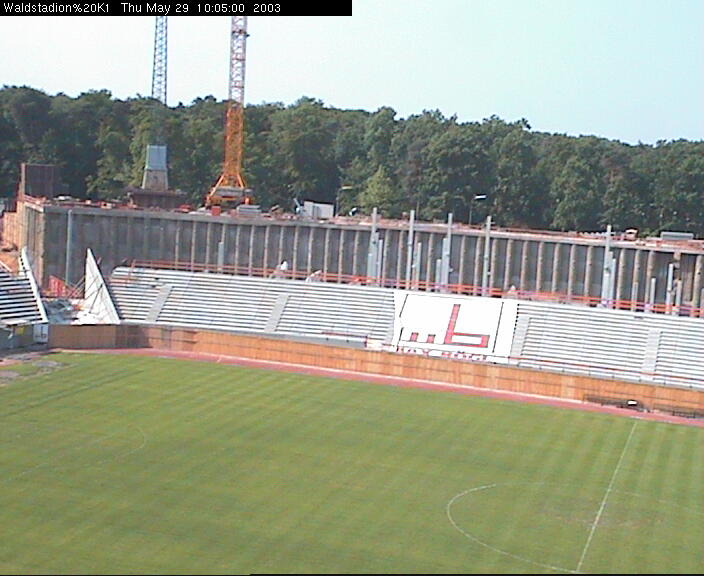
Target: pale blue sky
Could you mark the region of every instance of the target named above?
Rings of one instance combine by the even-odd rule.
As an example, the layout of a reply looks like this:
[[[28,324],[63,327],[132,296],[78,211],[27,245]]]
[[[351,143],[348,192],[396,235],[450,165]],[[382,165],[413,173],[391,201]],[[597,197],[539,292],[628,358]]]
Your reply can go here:
[[[391,106],[401,118],[435,108],[462,121],[479,121],[493,114],[510,121],[526,118],[534,130],[572,135],[591,134],[634,144],[680,139],[704,140],[704,0],[353,0],[353,17],[249,17],[245,95],[247,103],[278,102],[289,104],[306,95],[338,108],[374,110],[382,106]],[[154,17],[0,17],[0,85],[29,85],[52,94],[63,92],[72,96],[93,89],[108,89],[116,98],[150,94]],[[168,104],[173,105],[209,95],[225,99],[228,79],[229,17],[176,17],[169,18]]]

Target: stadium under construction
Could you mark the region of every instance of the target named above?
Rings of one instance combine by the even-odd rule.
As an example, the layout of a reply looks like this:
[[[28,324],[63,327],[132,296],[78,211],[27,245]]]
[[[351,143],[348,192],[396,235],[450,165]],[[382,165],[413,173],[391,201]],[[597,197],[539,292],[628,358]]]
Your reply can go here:
[[[328,282],[360,282],[380,286],[492,296],[510,294],[526,299],[578,303],[633,310],[649,310],[687,316],[704,316],[704,241],[673,235],[642,239],[626,232],[561,233],[542,231],[500,229],[488,222],[472,226],[452,221],[451,213],[446,222],[421,222],[412,218],[391,221],[375,215],[364,217],[335,216],[315,205],[294,215],[237,209],[216,211],[142,208],[138,206],[83,202],[55,194],[45,167],[24,165],[14,211],[5,211],[3,239],[8,246],[27,247],[40,285],[47,290],[58,280],[72,286],[81,283],[86,250],[90,248],[106,270],[135,261],[188,270],[226,271],[253,276],[268,276],[285,261],[288,276],[303,279],[316,272]],[[331,217],[316,217],[316,213],[328,213]]]
[[[341,370],[433,381],[670,412],[704,419],[704,242],[684,233],[664,232],[658,238],[640,238],[636,230],[570,232],[497,228],[490,217],[476,226],[455,221],[451,212],[444,221],[422,222],[412,210],[403,219],[391,220],[378,213],[355,216],[337,214],[337,205],[306,201],[293,213],[260,210],[242,172],[246,17],[231,18],[230,72],[222,172],[199,209],[186,205],[183,194],[169,188],[166,142],[157,130],[147,148],[142,187],[126,189],[126,199],[119,203],[78,200],[62,185],[58,166],[22,163],[16,195],[5,207],[2,218],[4,281],[9,288],[0,292],[0,328],[9,335],[2,347],[24,346],[33,341],[57,347],[152,347],[179,351],[239,355],[288,364],[300,362]],[[156,127],[166,100],[166,17],[156,17],[152,94]],[[62,316],[44,308],[54,300],[69,300],[72,313]]]
[[[70,297],[80,313],[67,320],[46,313],[26,322],[49,327],[38,331],[39,340],[60,348],[156,348],[199,353],[244,356],[287,364],[301,363],[341,370],[524,393],[704,418],[704,369],[698,361],[704,346],[701,299],[702,245],[690,239],[636,239],[624,234],[566,234],[498,229],[490,223],[471,227],[451,221],[434,223],[380,218],[376,213],[366,217],[335,217],[328,206],[309,205],[296,214],[262,213],[257,210],[196,210],[143,208],[133,205],[97,205],[47,193],[45,180],[32,181],[33,173],[46,176],[46,168],[24,165],[15,208],[3,213],[4,258],[11,257],[13,247],[22,248],[25,274],[31,276],[39,309],[54,296]]]

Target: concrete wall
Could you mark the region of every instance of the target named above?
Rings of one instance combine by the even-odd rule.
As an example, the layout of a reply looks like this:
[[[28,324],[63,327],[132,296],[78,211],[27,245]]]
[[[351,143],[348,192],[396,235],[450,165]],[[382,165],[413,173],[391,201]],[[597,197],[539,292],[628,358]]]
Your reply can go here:
[[[319,269],[328,275],[366,276],[372,226],[371,222],[334,223],[260,217],[254,218],[160,211],[123,210],[27,203],[20,205],[15,219],[19,246],[27,245],[38,279],[44,286],[51,274],[75,283],[81,281],[86,249],[91,248],[107,274],[114,266],[136,259],[180,263],[186,267],[218,266],[220,252],[224,267],[246,274],[258,274],[287,260],[290,267],[305,275]],[[553,234],[481,229],[457,225],[452,228],[449,283],[477,287],[466,291],[477,294],[485,278],[493,291],[506,291],[513,285],[518,291],[560,293],[568,300],[601,297],[606,239]],[[678,303],[688,307],[702,307],[704,249],[688,243],[664,245],[626,240],[612,242],[614,299]],[[408,222],[380,222],[376,225],[382,245],[379,270],[383,284],[406,287],[409,227]],[[448,227],[444,224],[414,223],[414,254],[418,262],[417,285],[421,290],[434,281]],[[484,249],[489,237],[489,251]]]

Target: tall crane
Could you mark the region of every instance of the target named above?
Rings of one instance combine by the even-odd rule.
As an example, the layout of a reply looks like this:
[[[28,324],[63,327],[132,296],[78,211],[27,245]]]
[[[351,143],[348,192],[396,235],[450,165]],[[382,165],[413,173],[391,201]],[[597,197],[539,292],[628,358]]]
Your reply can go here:
[[[166,105],[167,100],[167,27],[168,25],[167,16],[155,16],[154,52],[151,97],[156,100]]]
[[[156,192],[165,192],[168,188],[167,151],[164,132],[165,110],[167,103],[166,91],[167,87],[167,16],[156,16],[155,27],[152,84],[152,128],[150,136],[151,143],[147,146],[145,167],[143,175],[142,188]]]
[[[244,138],[244,90],[247,30],[247,16],[231,16],[230,60],[228,100],[226,109],[224,155],[223,170],[216,184],[211,189],[206,198],[206,207],[219,206],[226,204],[235,205],[244,203],[252,204],[252,190],[247,187],[242,172],[242,165]]]

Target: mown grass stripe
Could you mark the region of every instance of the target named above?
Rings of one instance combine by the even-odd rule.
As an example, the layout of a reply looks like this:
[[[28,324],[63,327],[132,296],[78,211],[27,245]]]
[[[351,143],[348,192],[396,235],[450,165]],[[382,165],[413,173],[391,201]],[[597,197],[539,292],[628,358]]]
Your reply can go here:
[[[550,566],[576,566],[585,538],[618,459],[631,419],[451,394],[173,359],[80,354],[55,356],[68,364],[50,374],[24,379],[0,389],[0,411],[23,409],[0,419],[0,465],[16,472],[41,464],[15,481],[0,481],[0,525],[7,527],[0,542],[0,573],[59,573],[424,572],[551,572]],[[584,569],[629,572],[634,568],[666,571],[703,571],[704,563],[690,534],[701,519],[688,510],[704,501],[702,474],[702,429],[640,421],[589,547]],[[445,507],[455,494],[490,483],[497,487],[458,501],[453,511],[465,531],[489,542],[488,548],[461,534],[448,520]],[[676,506],[682,517],[680,524],[663,508]],[[145,447],[130,452],[145,437]],[[660,515],[665,525],[651,522]]]

